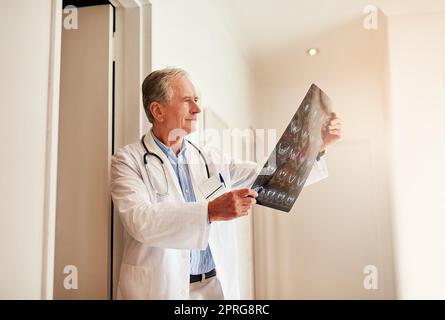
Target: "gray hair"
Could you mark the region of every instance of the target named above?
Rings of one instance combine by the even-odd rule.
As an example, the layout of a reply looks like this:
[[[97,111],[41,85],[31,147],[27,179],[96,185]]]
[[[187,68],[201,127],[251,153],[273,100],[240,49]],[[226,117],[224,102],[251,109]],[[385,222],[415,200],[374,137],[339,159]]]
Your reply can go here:
[[[188,77],[188,73],[184,70],[179,68],[164,68],[166,69],[157,70],[152,72],[147,76],[143,82],[142,87],[142,92],[143,104],[146,115],[150,123],[153,123],[153,116],[150,110],[150,106],[152,102],[165,103],[169,103],[173,95],[173,90],[170,84],[170,80],[179,76],[183,76]]]

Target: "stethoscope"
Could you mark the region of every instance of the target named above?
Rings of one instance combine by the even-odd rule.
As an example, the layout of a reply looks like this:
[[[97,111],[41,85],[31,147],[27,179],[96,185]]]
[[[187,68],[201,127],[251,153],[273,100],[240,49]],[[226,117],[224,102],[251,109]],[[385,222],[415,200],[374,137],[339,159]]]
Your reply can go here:
[[[149,182],[151,186],[158,196],[164,196],[168,195],[168,184],[167,175],[166,175],[164,162],[159,155],[156,154],[149,151],[144,141],[145,135],[143,135],[141,139],[141,142],[146,152],[145,153],[143,157],[144,163],[145,169],[146,167]],[[147,168],[148,164],[147,157],[149,156],[153,156],[158,159],[161,164],[165,180],[166,186],[166,191],[164,192],[159,192],[153,185]],[[205,157],[199,148],[189,140],[185,139],[186,143],[187,142],[195,148],[204,162],[208,179],[210,179],[210,177],[209,168]]]

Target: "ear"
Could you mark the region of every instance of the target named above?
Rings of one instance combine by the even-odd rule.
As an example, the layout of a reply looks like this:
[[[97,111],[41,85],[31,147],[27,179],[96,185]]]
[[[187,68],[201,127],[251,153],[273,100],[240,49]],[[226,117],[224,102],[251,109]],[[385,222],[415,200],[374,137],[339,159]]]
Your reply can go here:
[[[159,122],[163,122],[164,120],[164,115],[162,107],[158,102],[152,102],[149,107],[150,110],[154,119]]]

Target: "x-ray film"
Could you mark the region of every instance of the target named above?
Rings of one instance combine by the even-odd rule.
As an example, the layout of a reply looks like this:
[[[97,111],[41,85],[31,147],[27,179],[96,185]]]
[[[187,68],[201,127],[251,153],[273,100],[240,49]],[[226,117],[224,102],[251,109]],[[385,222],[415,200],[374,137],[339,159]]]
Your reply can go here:
[[[253,185],[252,188],[258,192],[257,204],[265,206],[286,212],[291,210],[301,191],[312,169],[322,145],[322,139],[324,127],[328,122],[330,118],[331,108],[331,102],[328,96],[316,85],[312,84],[298,109],[268,159]]]

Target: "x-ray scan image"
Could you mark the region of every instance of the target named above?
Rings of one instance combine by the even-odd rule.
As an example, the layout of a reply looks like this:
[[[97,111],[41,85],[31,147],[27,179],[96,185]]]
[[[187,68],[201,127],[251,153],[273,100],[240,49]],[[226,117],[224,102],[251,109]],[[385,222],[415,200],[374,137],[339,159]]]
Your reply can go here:
[[[256,180],[252,186],[258,193],[257,204],[287,212],[291,210],[301,191],[310,173],[322,145],[323,129],[324,125],[330,120],[331,104],[329,97],[316,85],[312,84],[295,114],[268,159]]]

